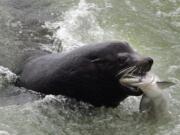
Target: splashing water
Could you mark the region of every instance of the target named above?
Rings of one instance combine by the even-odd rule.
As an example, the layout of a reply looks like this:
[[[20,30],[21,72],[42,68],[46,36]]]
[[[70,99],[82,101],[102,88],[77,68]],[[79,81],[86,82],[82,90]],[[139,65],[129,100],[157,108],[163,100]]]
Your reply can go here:
[[[117,135],[141,135],[179,135],[180,131],[180,99],[180,60],[178,57],[180,53],[179,9],[180,5],[179,0],[153,0],[149,1],[141,0],[52,0],[0,0],[0,66],[4,65],[0,69],[0,83],[1,87],[0,96],[0,134],[21,135],[60,135],[77,135],[83,134],[90,135],[94,134]],[[140,97],[129,97],[116,108],[92,108],[85,104],[80,104],[67,103],[63,97],[49,96],[43,98],[39,95],[22,88],[13,87],[7,78],[10,73],[5,74],[4,67],[13,67],[16,59],[16,55],[24,49],[33,48],[44,47],[43,49],[49,50],[53,52],[58,52],[62,43],[63,50],[67,51],[87,43],[105,41],[115,39],[128,41],[134,49],[143,54],[150,56],[154,59],[153,72],[162,78],[176,83],[175,87],[170,87],[167,91],[163,91],[168,97],[169,104],[169,109],[172,113],[171,120],[162,119],[158,122],[153,122],[153,118],[148,119],[139,112]]]
[[[63,16],[63,21],[53,23],[47,22],[46,21],[45,26],[51,29],[56,29],[56,31],[53,36],[55,37],[57,42],[57,40],[61,40],[62,44],[63,44],[64,50],[70,50],[74,48],[74,47],[78,47],[88,43],[91,43],[96,41],[98,42],[106,40],[107,37],[113,39],[115,39],[113,37],[114,33],[110,31],[104,30],[100,25],[97,20],[97,19],[96,15],[99,14],[102,9],[97,7],[97,5],[93,3],[88,3],[84,0],[80,0],[79,4],[71,9],[65,12]]]
[[[6,86],[15,82],[17,78],[18,77],[7,68],[0,66],[0,89],[4,88]]]

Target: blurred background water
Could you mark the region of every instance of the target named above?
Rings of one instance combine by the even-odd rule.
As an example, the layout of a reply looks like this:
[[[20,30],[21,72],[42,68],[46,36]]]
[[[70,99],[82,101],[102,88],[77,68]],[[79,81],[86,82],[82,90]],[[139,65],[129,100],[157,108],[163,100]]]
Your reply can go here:
[[[165,135],[179,135],[180,133],[180,47],[180,0],[0,0],[0,135],[86,135]],[[169,110],[171,114],[170,118],[157,121],[140,114],[138,108],[140,99],[136,97],[131,97],[122,102],[116,109],[108,108],[93,108],[83,103],[74,103],[61,96],[56,97],[48,94],[45,98],[40,94],[21,88],[14,87],[12,84],[17,76],[11,72],[17,64],[20,56],[25,50],[38,48],[43,50],[47,50],[52,52],[56,52],[60,50],[67,51],[88,43],[104,41],[111,40],[127,40],[135,50],[144,55],[150,56],[155,60],[152,71],[165,80],[169,80],[177,84],[165,91],[169,102]]]

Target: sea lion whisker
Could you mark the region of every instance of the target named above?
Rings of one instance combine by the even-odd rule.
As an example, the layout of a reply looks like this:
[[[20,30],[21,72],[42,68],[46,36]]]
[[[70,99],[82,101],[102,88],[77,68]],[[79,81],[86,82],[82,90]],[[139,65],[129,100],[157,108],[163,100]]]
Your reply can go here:
[[[136,70],[136,66],[132,66],[131,69],[130,69],[126,72],[125,73],[122,77],[124,77],[128,75],[132,75],[131,72],[134,72]]]
[[[131,71],[129,75],[132,76],[133,76],[134,73],[137,69],[136,65],[135,68]]]
[[[129,70],[130,70],[135,66],[132,66],[125,68],[119,71],[116,76],[118,76],[124,73],[129,72]]]
[[[141,74],[143,70],[142,66],[140,66],[138,72],[138,74]]]
[[[122,76],[123,78],[127,76],[130,76],[132,71],[135,69],[133,67],[132,69],[128,71]]]
[[[126,73],[126,75],[132,75],[136,70],[136,66],[133,66],[131,70]]]

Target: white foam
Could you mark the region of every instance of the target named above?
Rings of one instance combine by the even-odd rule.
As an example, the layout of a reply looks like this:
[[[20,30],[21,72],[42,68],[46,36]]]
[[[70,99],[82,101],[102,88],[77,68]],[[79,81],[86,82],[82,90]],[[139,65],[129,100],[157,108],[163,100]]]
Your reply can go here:
[[[96,4],[92,3],[88,3],[84,0],[80,0],[80,1],[77,6],[75,6],[70,9],[64,13],[62,21],[52,23],[48,22],[45,25],[50,29],[54,28],[57,29],[53,37],[62,41],[63,49],[66,50],[70,50],[79,46],[92,42],[99,42],[107,39],[107,35],[109,38],[113,36],[113,32],[106,30],[103,29],[100,25],[97,19],[97,15],[99,14],[102,9],[102,8],[99,8]],[[108,4],[109,5],[105,5],[104,9],[107,6],[112,6]]]
[[[1,130],[0,131],[0,135],[10,135],[7,131]]]
[[[174,21],[170,23],[172,24],[172,25],[176,27],[180,27],[180,22],[176,21]]]
[[[16,81],[17,77],[14,73],[12,73],[9,69],[2,66],[0,66],[0,88],[1,88],[5,85],[9,83],[12,83]]]
[[[180,66],[176,65],[172,65],[170,66],[169,67],[169,68],[167,72],[170,74],[176,75],[180,70]]]
[[[157,5],[161,5],[163,4],[159,1],[161,0],[152,0],[151,3]]]
[[[111,2],[112,1],[106,0],[105,1],[105,7],[108,8],[113,8],[113,6]]]
[[[128,5],[130,9],[136,12],[137,10],[135,6],[133,5],[131,1],[127,0],[125,1],[127,5],[127,7]]]
[[[164,17],[175,17],[180,15],[180,8],[176,8],[178,9],[171,11],[167,13],[159,10],[159,11],[156,12],[156,15],[159,17],[163,16]]]

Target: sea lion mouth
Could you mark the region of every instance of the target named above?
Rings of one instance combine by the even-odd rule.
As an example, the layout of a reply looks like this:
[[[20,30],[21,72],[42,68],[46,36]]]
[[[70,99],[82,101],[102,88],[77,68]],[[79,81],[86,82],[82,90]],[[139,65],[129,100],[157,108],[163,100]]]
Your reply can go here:
[[[142,77],[146,75],[151,69],[151,66],[147,65],[148,66],[141,66],[135,65],[137,66],[132,66],[122,70],[118,72],[117,77],[118,75],[120,79],[123,78],[131,78],[137,76]]]
[[[138,87],[130,84],[140,83],[142,80],[147,74],[150,71],[151,67],[152,66],[133,66],[131,67],[130,67],[120,71],[118,74],[120,76],[119,79],[119,83],[124,86],[130,89],[138,92],[142,90]]]
[[[147,58],[143,58],[138,60],[133,63],[135,64],[125,69],[119,71],[119,73],[117,75],[120,85],[124,86],[125,87],[129,89],[127,90],[138,92],[143,91],[140,89],[141,88],[135,85],[131,85],[135,83],[140,83],[142,81],[143,77],[146,77],[147,73],[150,71],[153,64],[153,59],[149,57],[145,57]]]

